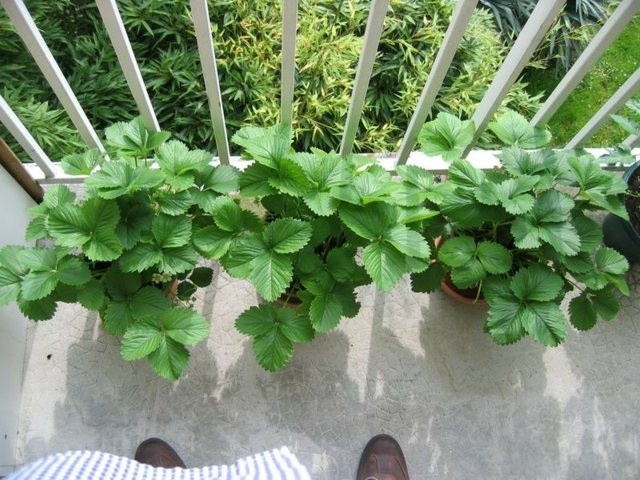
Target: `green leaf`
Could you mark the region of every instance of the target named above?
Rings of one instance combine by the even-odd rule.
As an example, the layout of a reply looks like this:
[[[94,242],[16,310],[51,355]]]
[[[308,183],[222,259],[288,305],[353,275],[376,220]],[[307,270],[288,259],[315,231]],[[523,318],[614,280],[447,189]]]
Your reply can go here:
[[[274,221],[267,225],[263,233],[263,238],[267,247],[278,253],[293,253],[300,250],[309,242],[312,232],[312,228],[310,224],[300,220],[289,218],[283,218]]]
[[[344,247],[336,248],[330,250],[326,258],[326,265],[327,271],[337,282],[349,282],[353,277],[355,271],[358,267],[354,259],[356,252],[354,248]]]
[[[477,257],[486,271],[490,274],[501,274],[509,272],[512,266],[512,256],[508,249],[501,245],[500,244],[488,241],[483,241],[478,244],[477,249]]]
[[[180,300],[189,301],[196,292],[198,288],[191,282],[186,280],[182,280],[178,285],[177,289],[177,293],[176,295]]]
[[[516,299],[509,291],[508,293],[487,297],[489,308],[486,326],[487,330],[495,342],[500,345],[508,345],[516,342],[522,338],[526,332],[521,320],[522,312],[523,308],[517,298]],[[489,293],[488,288],[485,292]]]
[[[461,266],[452,268],[451,273],[451,279],[456,286],[463,289],[471,288],[477,285],[486,277],[487,273],[482,264],[479,260],[474,258]]]
[[[96,171],[84,181],[88,186],[96,188],[99,196],[106,199],[114,199],[124,195],[129,195],[137,191],[150,189],[159,185],[164,180],[161,171],[151,169],[143,166],[135,168],[125,161],[111,161],[105,163],[100,170]]]
[[[525,308],[521,312],[521,318],[522,324],[526,331],[530,335],[537,341],[548,346],[556,346],[565,340],[567,333],[566,323],[562,312],[557,304],[549,302],[544,302],[528,301]]]
[[[126,332],[129,327],[135,320],[131,314],[129,306],[129,301],[118,301],[114,300],[108,303],[103,315],[103,324],[104,328],[110,335],[121,336]]]
[[[134,273],[125,273],[120,270],[118,264],[114,264],[103,276],[103,281],[110,296],[116,300],[126,300],[141,288],[141,275]]]
[[[314,329],[320,332],[325,333],[333,329],[339,324],[342,314],[342,304],[337,296],[331,293],[327,293],[315,297],[311,303],[309,311],[309,317]]]
[[[591,329],[595,325],[597,318],[597,313],[587,295],[587,290],[579,296],[572,299],[569,306],[570,320],[572,324],[576,329],[584,331]]]
[[[481,203],[485,205],[495,206],[500,204],[500,196],[498,192],[498,188],[496,184],[489,182],[485,182],[479,186],[474,189],[474,195],[477,200]]]
[[[193,245],[200,254],[206,258],[213,259],[219,259],[226,255],[230,248],[233,240],[233,234],[224,231],[213,225],[208,226],[194,231],[193,236]]]
[[[296,314],[291,308],[281,308],[277,310],[277,318],[279,322],[279,329],[287,338],[293,342],[300,343],[311,341],[314,337],[315,333],[308,317]]]
[[[268,183],[268,178],[277,172],[273,169],[265,166],[258,163],[254,163],[246,168],[242,173],[239,182],[241,194],[246,197],[261,197],[275,194],[277,190]]]
[[[104,303],[106,298],[102,284],[97,280],[94,279],[83,285],[81,289],[78,289],[77,297],[80,304],[84,307],[90,310],[100,310]]]
[[[64,257],[58,262],[57,269],[57,277],[59,281],[67,285],[78,286],[84,285],[92,279],[91,273],[87,264],[83,262],[80,258],[74,257]]]
[[[471,261],[475,257],[476,251],[476,244],[473,238],[468,236],[461,236],[447,239],[438,250],[438,259],[450,267],[460,267]]]
[[[367,246],[363,251],[364,268],[374,281],[378,289],[382,291],[387,291],[395,286],[407,271],[405,258],[403,254],[390,245],[382,242],[374,242]]]
[[[144,158],[156,147],[169,138],[170,134],[167,132],[161,132],[151,133],[146,130],[142,117],[138,117],[128,123],[120,122],[112,125],[105,130],[105,134],[107,141],[107,145],[115,149],[122,154],[130,158],[140,157]]]
[[[490,122],[488,127],[505,145],[517,145],[523,148],[539,148],[547,144],[551,139],[551,133],[543,128],[533,128],[523,116],[509,109],[507,112],[499,117],[496,122]]]
[[[44,195],[43,204],[48,210],[54,210],[64,205],[72,204],[76,198],[76,194],[70,191],[66,185],[55,185],[48,187]]]
[[[18,299],[18,306],[21,312],[28,318],[34,321],[41,321],[51,319],[54,315],[56,311],[57,305],[52,295],[33,301],[28,301],[24,299]]]
[[[590,255],[586,253],[582,253],[569,257],[563,256],[559,259],[565,267],[569,270],[574,273],[585,273],[593,270],[594,268],[593,262]]]
[[[462,121],[450,114],[445,112],[440,112],[435,120],[425,123],[420,132],[418,140],[424,153],[429,156],[436,156],[440,155],[444,160],[449,161],[457,159],[461,157],[467,145],[473,141],[475,127],[472,121]]]
[[[156,373],[169,380],[177,380],[186,369],[188,365],[189,357],[189,352],[183,345],[168,337],[162,336],[158,348],[149,355],[148,358],[150,364]]]
[[[130,315],[136,320],[149,317],[152,318],[156,318],[164,312],[170,307],[170,303],[161,290],[151,286],[147,286],[142,288],[134,294],[129,303]]]
[[[46,227],[46,216],[41,216],[32,219],[28,225],[26,230],[25,237],[26,240],[32,242],[49,236],[49,233]]]
[[[149,320],[143,320],[135,323],[129,327],[124,335],[121,346],[121,354],[124,360],[131,361],[142,358],[157,350],[163,338],[163,334],[155,321]]]
[[[253,343],[253,349],[259,364],[266,370],[274,372],[284,367],[289,361],[293,354],[293,344],[280,329],[274,328],[267,332],[254,338]]]
[[[339,216],[343,223],[351,230],[358,235],[368,240],[374,240],[384,235],[396,222],[398,214],[394,207],[383,203],[372,203],[365,206],[342,205],[339,210]]]
[[[402,179],[423,190],[429,190],[432,186],[434,182],[434,175],[429,171],[420,167],[412,165],[399,165],[395,168],[397,173]]]
[[[239,278],[248,278],[251,272],[252,263],[255,258],[263,253],[267,252],[266,247],[263,242],[262,238],[257,235],[247,235],[241,237],[234,243],[226,256],[222,258],[222,262],[225,269],[232,276]]]
[[[156,160],[164,176],[167,183],[178,190],[184,190],[190,188],[195,182],[193,171],[205,168],[212,159],[212,155],[207,152],[199,150],[190,150],[181,142],[173,140],[160,146],[157,151]]]
[[[305,194],[311,187],[311,185],[303,169],[298,164],[291,160],[287,159],[280,160],[276,171],[271,174],[268,179],[268,183],[282,193],[288,194],[295,197],[299,197]]]
[[[570,217],[570,213],[575,204],[572,198],[567,195],[556,190],[547,190],[538,196],[532,210],[530,211],[531,217],[539,223],[546,222],[565,222]]]
[[[509,179],[502,182],[496,187],[497,192],[500,202],[507,212],[516,215],[522,214],[529,211],[533,208],[535,201],[533,196],[527,192],[531,191],[538,181],[539,177],[522,176],[515,179]]]
[[[5,267],[0,267],[0,306],[8,304],[16,300],[20,291],[20,287],[22,278]]]
[[[573,218],[572,222],[580,239],[580,252],[592,252],[601,245],[603,238],[602,228],[600,224],[589,218],[583,215],[580,215]]]
[[[577,254],[580,250],[580,238],[572,224],[568,222],[550,223],[544,223],[539,226],[538,230],[539,238],[548,243],[558,252],[564,255],[572,256]]]
[[[244,147],[247,157],[252,159],[259,163],[275,169],[279,162],[287,156],[290,150],[291,140],[291,129],[289,125],[288,130],[284,129],[279,130],[273,129],[259,129],[252,126],[250,131],[246,127],[240,130],[232,137],[232,141],[240,146]],[[248,136],[245,134],[251,132]]]
[[[61,166],[64,172],[70,175],[89,175],[95,168],[103,163],[104,159],[104,155],[96,148],[92,148],[81,154],[73,154],[65,156],[61,161]]]
[[[593,300],[593,306],[602,319],[608,321],[614,318],[620,310],[620,303],[612,288],[608,287],[594,293],[592,298]]]
[[[223,194],[230,193],[238,190],[241,173],[238,169],[229,165],[219,165],[215,167],[209,166],[196,173],[196,185],[200,187],[200,190],[211,190]]]
[[[58,284],[58,279],[55,271],[31,271],[22,279],[21,290],[21,295],[23,299],[28,301],[41,299],[51,294]]]
[[[528,267],[522,268],[512,277],[511,284],[511,288],[516,297],[524,301],[538,301],[542,302],[552,300],[557,297],[564,284],[563,279],[548,268],[539,264],[533,264]]]
[[[266,333],[272,330],[277,320],[277,310],[273,305],[263,304],[258,306],[254,306],[241,313],[235,322],[235,328],[241,333],[251,336],[258,336]]]
[[[189,277],[189,278],[196,286],[204,288],[210,285],[212,281],[213,277],[213,269],[206,267],[196,267],[192,272]]]
[[[540,247],[541,243],[539,229],[532,221],[524,217],[517,217],[514,221],[511,227],[511,233],[514,238],[516,246],[521,249],[532,249]]]
[[[190,192],[186,190],[175,192],[163,190],[161,191],[157,191],[153,198],[157,204],[160,211],[165,214],[173,216],[182,215],[188,211],[192,204],[192,200]]]
[[[425,270],[423,272],[411,274],[411,279],[412,291],[423,293],[431,293],[437,290],[445,278],[446,272],[441,262],[434,262]]]
[[[173,307],[163,313],[160,320],[166,335],[178,342],[187,345],[194,344],[209,337],[210,325],[202,315],[190,308],[178,307]]]
[[[162,259],[163,255],[161,250],[156,246],[151,244],[139,243],[130,250],[124,252],[120,258],[119,263],[124,272],[142,272],[158,264]]]
[[[408,256],[419,258],[429,258],[431,253],[429,245],[425,239],[417,232],[401,224],[397,224],[389,229],[384,235],[384,239],[392,245],[398,250]]]
[[[199,207],[208,212],[211,212],[212,203],[218,198],[220,193],[229,193],[239,189],[239,180],[242,173],[237,169],[227,165],[222,165],[215,167],[208,165],[202,169],[194,171],[194,186],[188,190],[193,200]]]
[[[629,268],[629,263],[625,257],[612,248],[604,247],[597,251],[595,255],[595,264],[597,269],[602,272],[617,275],[625,273]]]
[[[290,284],[293,278],[293,268],[290,258],[283,254],[272,252],[265,252],[256,257],[251,263],[251,272],[249,278],[256,289],[261,296],[268,301],[274,301],[285,292],[286,287]]]
[[[124,202],[121,198],[120,210],[121,217],[116,229],[117,236],[124,249],[132,249],[140,239],[142,231],[147,231],[150,227],[153,216],[153,212],[146,203],[142,205],[134,200]]]
[[[185,216],[173,217],[166,215],[158,215],[153,219],[152,226],[152,231],[155,239],[158,245],[163,248],[169,248],[180,247],[188,244],[191,237],[191,219]]]
[[[189,245],[185,245],[185,246],[173,248],[166,248],[162,250],[162,256],[159,268],[160,273],[168,273],[173,275],[186,272],[194,268],[197,262],[197,255],[195,250]]]
[[[48,228],[50,232],[56,239],[57,245],[70,248],[81,247],[84,253],[93,261],[110,261],[118,257],[122,251],[122,247],[115,232],[119,219],[119,211],[117,203],[99,198],[89,198],[81,206],[67,205],[50,212],[48,219]]]
[[[466,160],[455,160],[450,166],[448,172],[448,177],[450,181],[459,186],[472,188],[477,187],[484,183],[486,179],[486,176],[483,171],[472,166],[471,163]]]
[[[303,199],[306,205],[316,214],[322,216],[328,216],[335,213],[340,203],[340,201],[332,196],[329,192],[312,191],[304,194]]]

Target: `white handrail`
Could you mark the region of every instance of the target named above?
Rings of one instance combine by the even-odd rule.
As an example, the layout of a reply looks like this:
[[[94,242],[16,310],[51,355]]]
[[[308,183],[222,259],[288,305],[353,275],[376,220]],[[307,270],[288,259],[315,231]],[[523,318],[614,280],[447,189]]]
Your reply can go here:
[[[623,107],[627,100],[629,100],[636,92],[640,91],[640,66],[615,93],[609,99],[577,134],[571,139],[566,148],[571,149],[583,146],[587,140],[593,136],[609,119],[611,114],[615,113]]]
[[[4,124],[9,131],[29,156],[38,166],[42,171],[45,178],[50,178],[55,176],[55,168],[51,161],[15,113],[0,94],[0,122]]]
[[[537,4],[497,73],[494,79],[477,108],[472,118],[476,128],[473,140],[465,150],[465,154],[471,150],[514,83],[520,74],[565,3],[565,1],[551,0],[540,0]]]
[[[82,138],[89,147],[97,148],[104,153],[104,148],[84,111],[50,51],[31,16],[22,0],[0,0],[0,5],[2,5],[15,26],[18,33],[51,87],[69,116]]]
[[[221,94],[211,30],[210,20],[207,0],[190,0],[191,11],[196,34],[198,48],[205,84],[212,121],[215,140],[221,163],[228,164],[230,156]]]
[[[633,19],[633,15],[640,9],[640,0],[623,0],[611,16],[590,42],[571,68],[565,75],[533,118],[530,123],[533,127],[546,124],[555,113],[610,45],[622,32],[625,26]]]
[[[372,0],[365,33],[364,42],[357,69],[355,81],[340,149],[340,155],[348,155],[352,152],[353,145],[360,121],[368,87],[369,85],[386,14],[390,0]]]
[[[283,29],[282,40],[281,93],[281,122],[291,124],[293,115],[293,106],[296,68],[295,59],[296,33],[297,25],[297,0],[283,0],[282,7],[282,17]]]
[[[133,97],[143,120],[146,128],[151,131],[156,132],[160,131],[159,125],[130,43],[115,0],[95,0],[104,24]]]
[[[428,116],[436,96],[442,85],[455,54],[478,2],[478,0],[461,0],[457,5],[446,33],[424,87],[399,149],[397,163],[404,164],[415,145],[421,128]]]

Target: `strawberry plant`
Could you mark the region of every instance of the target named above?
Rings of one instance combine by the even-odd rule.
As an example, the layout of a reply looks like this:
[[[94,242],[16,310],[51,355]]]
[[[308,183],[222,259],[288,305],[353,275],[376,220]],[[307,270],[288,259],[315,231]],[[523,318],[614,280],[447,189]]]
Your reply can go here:
[[[78,303],[90,310],[98,310],[105,332],[122,338],[121,352],[124,360],[134,360],[146,357],[154,370],[167,379],[176,380],[187,368],[189,353],[185,346],[199,342],[208,336],[209,324],[192,306],[192,294],[212,281],[212,269],[199,267],[193,232],[211,221],[211,214],[221,195],[237,189],[240,172],[229,166],[210,166],[211,154],[198,150],[190,150],[179,141],[169,141],[167,132],[150,133],[144,128],[141,118],[128,123],[118,123],[105,130],[109,158],[94,150],[66,157],[62,160],[62,168],[71,175],[85,175],[86,196],[81,200],[65,185],[57,185],[48,189],[42,203],[32,208],[30,212],[34,217],[25,233],[28,241],[44,240],[48,247],[29,247],[7,246],[0,250],[0,305],[15,301],[25,316],[38,322],[54,317],[57,302]]]
[[[501,167],[489,172],[479,170],[460,157],[463,150],[456,132],[463,132],[470,127],[456,119],[436,120],[438,129],[428,123],[422,136],[424,152],[429,154],[439,149],[449,153],[449,158],[455,158],[449,168],[448,181],[436,190],[430,185],[423,185],[429,208],[438,208],[446,220],[441,230],[446,239],[438,250],[438,261],[423,272],[412,275],[413,286],[416,291],[433,291],[444,279],[460,291],[471,290],[476,298],[483,297],[489,306],[486,329],[497,344],[512,344],[528,334],[543,345],[554,346],[565,341],[567,326],[560,304],[570,292],[577,291],[569,303],[569,320],[578,330],[588,330],[594,326],[598,317],[610,321],[619,309],[616,290],[627,296],[629,291],[624,275],[628,268],[628,261],[614,249],[602,247],[602,226],[587,215],[592,211],[603,210],[628,219],[626,210],[617,196],[626,190],[626,183],[614,174],[603,170],[594,156],[543,149],[528,151],[520,147],[537,147],[549,140],[549,135],[542,129],[531,129],[525,119],[511,112],[489,126],[499,138],[513,146],[504,149],[499,156]]]
[[[214,223],[194,232],[194,245],[205,257],[219,259],[227,272],[234,277],[249,279],[265,302],[243,312],[236,321],[237,330],[253,338],[253,348],[259,364],[267,370],[274,371],[283,368],[292,356],[295,343],[313,340],[315,334],[327,332],[337,327],[342,317],[355,317],[360,307],[356,297],[356,287],[373,282],[381,291],[388,291],[398,283],[404,274],[425,270],[431,251],[428,243],[419,232],[422,221],[438,214],[421,207],[422,193],[407,190],[371,158],[355,155],[346,157],[313,149],[311,153],[297,153],[291,148],[292,132],[289,126],[282,125],[269,128],[244,127],[232,139],[242,147],[245,156],[255,161],[243,171],[239,181],[239,197],[245,202],[253,202],[256,214],[227,197],[218,199],[212,209]]]

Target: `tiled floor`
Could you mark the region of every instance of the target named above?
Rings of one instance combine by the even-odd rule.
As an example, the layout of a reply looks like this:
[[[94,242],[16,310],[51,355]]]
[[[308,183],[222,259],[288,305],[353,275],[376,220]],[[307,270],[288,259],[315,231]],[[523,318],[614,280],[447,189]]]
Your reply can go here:
[[[74,449],[95,449],[130,456],[138,442],[148,436],[161,436],[172,443],[190,466],[232,462],[236,457],[287,444],[320,480],[352,479],[361,449],[370,436],[379,432],[391,432],[404,446],[412,478],[481,479],[632,479],[640,474],[640,288],[636,285],[618,318],[587,333],[572,331],[565,346],[549,350],[528,340],[509,347],[497,347],[482,330],[483,308],[458,305],[439,292],[430,296],[411,293],[406,284],[383,296],[366,288],[361,291],[362,312],[332,332],[298,348],[289,367],[276,375],[264,372],[256,365],[249,340],[233,330],[233,320],[246,306],[257,302],[249,284],[219,274],[198,303],[213,325],[209,341],[194,347],[189,371],[181,381],[172,384],[157,377],[144,361],[129,364],[120,359],[118,340],[104,335],[94,314],[72,306],[61,308],[53,321],[30,325],[17,457],[22,463],[52,452]]]

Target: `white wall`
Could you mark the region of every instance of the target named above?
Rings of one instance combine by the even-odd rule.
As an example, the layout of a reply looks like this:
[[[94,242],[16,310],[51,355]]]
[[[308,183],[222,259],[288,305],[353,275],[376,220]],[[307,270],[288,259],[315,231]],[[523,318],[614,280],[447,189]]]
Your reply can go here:
[[[12,471],[15,464],[15,460],[18,419],[22,386],[27,321],[18,309],[14,304],[0,308],[0,476],[5,475]],[[24,233],[30,218],[25,209],[36,204],[0,165],[0,247],[9,244],[25,244]]]

